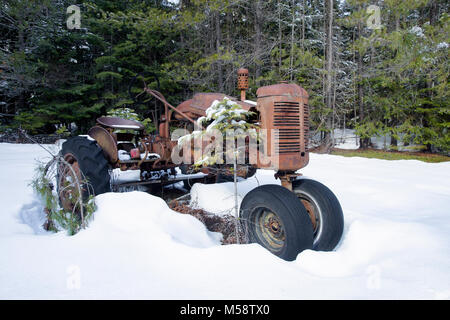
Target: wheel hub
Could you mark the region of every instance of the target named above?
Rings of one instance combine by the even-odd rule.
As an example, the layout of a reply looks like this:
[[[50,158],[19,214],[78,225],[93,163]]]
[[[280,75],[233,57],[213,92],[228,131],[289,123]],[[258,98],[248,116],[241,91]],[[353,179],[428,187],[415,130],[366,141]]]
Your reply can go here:
[[[77,199],[80,197],[78,189],[78,183],[80,182],[81,174],[79,164],[77,160],[73,154],[68,153],[64,157],[66,164],[63,164],[59,169],[61,174],[59,182],[60,188],[59,195],[61,202],[62,207],[69,212],[74,212]],[[68,167],[69,164],[71,168]],[[71,167],[73,170],[72,172]]]
[[[314,207],[313,206],[308,200],[304,199],[300,199],[306,210],[309,216],[313,226],[314,232],[317,228],[317,220]]]
[[[282,221],[280,219],[276,214],[264,208],[260,213],[257,220],[258,232],[259,238],[269,247],[274,251],[280,250],[283,246],[286,238]]]
[[[280,224],[280,223],[276,217],[271,217],[267,220],[269,221],[264,225],[275,237],[279,237],[282,232],[282,228]]]

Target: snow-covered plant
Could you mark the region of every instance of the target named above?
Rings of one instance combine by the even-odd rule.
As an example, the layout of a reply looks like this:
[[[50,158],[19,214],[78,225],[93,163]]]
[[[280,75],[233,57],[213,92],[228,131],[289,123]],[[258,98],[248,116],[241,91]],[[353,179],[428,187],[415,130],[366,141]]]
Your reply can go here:
[[[138,115],[139,114],[135,113],[135,110],[130,108],[125,107],[123,108],[118,108],[112,109],[107,112],[107,115],[113,117],[117,117],[129,120],[133,120],[138,121],[140,120]]]
[[[213,165],[220,162],[223,158],[225,152],[240,152],[243,150],[235,150],[235,148],[230,148],[230,143],[233,147],[237,138],[248,136],[256,137],[256,126],[246,121],[255,113],[245,110],[237,103],[226,97],[221,101],[215,100],[205,112],[207,114],[197,119],[197,125],[203,130],[196,130],[191,133],[181,137],[178,140],[178,146],[181,147],[186,144],[190,144],[192,140],[198,139],[210,133],[220,132],[227,140],[227,150],[223,150],[223,152],[210,154],[205,154],[193,164],[196,166],[204,166]]]
[[[200,126],[208,125],[205,130],[208,131],[214,129],[224,132],[229,129],[238,130],[236,129],[247,130],[255,128],[252,124],[247,123],[246,119],[253,113],[244,109],[237,103],[226,97],[221,101],[215,100],[206,111],[206,116],[201,117],[197,120],[197,124]]]
[[[70,236],[77,233],[83,226],[82,224],[86,225],[93,215],[96,208],[93,194],[86,198],[81,200],[82,195],[74,195],[72,199],[73,204],[81,199],[80,202],[83,207],[83,222],[75,212],[69,212],[60,206],[58,195],[54,189],[54,181],[56,177],[52,176],[49,172],[53,172],[47,166],[42,163],[39,163],[35,170],[35,174],[34,178],[31,182],[31,186],[40,198],[44,205],[44,209],[47,216],[47,220],[44,226],[46,230],[58,232],[56,231],[66,230]],[[87,184],[87,181],[82,181],[83,183]],[[55,162],[57,167],[59,162]],[[59,186],[64,187],[68,186]]]

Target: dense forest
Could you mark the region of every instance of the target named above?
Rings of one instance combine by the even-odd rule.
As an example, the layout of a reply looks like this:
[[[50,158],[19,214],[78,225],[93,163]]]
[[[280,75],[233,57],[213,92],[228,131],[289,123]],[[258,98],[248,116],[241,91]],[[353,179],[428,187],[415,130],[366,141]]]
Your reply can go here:
[[[58,129],[67,128],[75,133],[85,132],[94,122],[96,117],[114,109],[125,107],[133,108],[141,119],[151,118],[152,104],[134,105],[128,94],[129,81],[139,72],[155,72],[160,80],[160,90],[171,104],[177,105],[197,92],[222,92],[237,96],[236,70],[245,66],[250,72],[249,98],[254,99],[257,87],[284,80],[296,82],[310,92],[311,132],[321,137],[324,144],[333,144],[333,128],[354,128],[360,139],[360,147],[369,147],[369,138],[375,135],[390,135],[393,150],[400,139],[405,144],[420,144],[429,150],[450,152],[449,62],[449,3],[444,0],[214,0],[103,0],[91,1],[59,0],[0,0],[0,132],[22,128],[31,133],[51,133]],[[80,9],[80,25],[73,22],[75,11],[67,10],[73,4]]]

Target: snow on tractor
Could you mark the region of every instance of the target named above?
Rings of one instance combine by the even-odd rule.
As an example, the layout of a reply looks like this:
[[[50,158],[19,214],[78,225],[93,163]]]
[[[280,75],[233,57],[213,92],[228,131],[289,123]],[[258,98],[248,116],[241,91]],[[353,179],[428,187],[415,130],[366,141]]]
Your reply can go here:
[[[129,91],[133,99],[138,103],[150,98],[160,103],[160,112],[156,111],[154,119],[157,129],[155,134],[147,134],[141,122],[115,117],[99,117],[95,126],[90,129],[87,136],[79,136],[68,139],[62,146],[61,155],[77,174],[86,178],[96,195],[129,187],[144,186],[163,186],[183,181],[187,188],[193,182],[214,183],[228,180],[235,175],[244,178],[252,177],[258,169],[276,170],[275,177],[281,181],[281,185],[262,185],[247,193],[240,205],[239,219],[247,233],[249,241],[258,243],[284,260],[294,260],[301,251],[308,249],[327,251],[333,250],[340,240],[343,232],[343,213],[336,196],[324,185],[316,181],[302,177],[298,170],[303,168],[309,163],[308,142],[309,120],[308,93],[296,84],[283,82],[258,88],[256,103],[245,98],[248,87],[248,69],[239,69],[238,74],[238,88],[241,92],[241,100],[219,93],[199,93],[175,107],[170,104],[159,91],[150,88],[149,83],[160,83],[155,74],[140,74],[132,80]],[[244,121],[251,123],[259,134],[256,149],[250,149],[248,136],[245,141],[244,156],[237,167],[224,162],[209,166],[197,166],[190,154],[186,162],[185,148],[181,151],[183,162],[173,160],[178,144],[171,133],[176,127],[192,132],[198,129],[198,118],[205,117],[212,103],[225,98],[238,105],[252,115]],[[116,181],[112,176],[113,169],[124,171],[135,170],[140,173],[137,181]],[[57,192],[62,197],[70,197],[69,192]],[[71,203],[66,199],[60,199],[62,203]],[[204,140],[200,146],[205,147]]]

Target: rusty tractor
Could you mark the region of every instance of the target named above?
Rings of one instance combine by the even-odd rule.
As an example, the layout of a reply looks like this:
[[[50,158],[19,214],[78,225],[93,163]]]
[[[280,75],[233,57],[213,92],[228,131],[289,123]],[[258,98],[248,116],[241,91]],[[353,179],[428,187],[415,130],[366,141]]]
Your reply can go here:
[[[275,177],[281,181],[280,185],[262,185],[247,193],[239,206],[240,221],[248,235],[249,241],[258,243],[284,260],[294,260],[300,252],[306,249],[325,251],[333,250],[340,241],[343,231],[343,213],[338,200],[331,190],[315,180],[304,178],[298,171],[309,163],[308,143],[309,121],[308,93],[297,84],[283,82],[258,88],[256,103],[245,99],[248,86],[248,69],[238,69],[238,88],[241,93],[240,100],[221,93],[199,93],[175,107],[169,103],[161,93],[148,85],[150,77],[154,83],[160,83],[155,74],[137,75],[130,85],[130,94],[137,103],[150,98],[159,103],[160,107],[155,113],[154,121],[157,129],[154,134],[147,134],[141,122],[115,117],[99,117],[86,136],[71,137],[62,145],[61,156],[73,167],[72,171],[87,178],[96,195],[128,187],[145,186],[162,186],[182,181],[187,189],[195,182],[214,183],[230,180],[235,174],[242,178],[252,177],[258,168],[275,170]],[[221,100],[225,97],[236,103],[243,109],[252,112],[251,118],[245,120],[255,124],[258,130],[267,132],[263,139],[276,143],[259,142],[257,151],[264,151],[264,157],[257,156],[256,161],[249,163],[249,149],[245,149],[247,163],[241,163],[236,167],[224,164],[207,167],[198,167],[188,163],[174,163],[172,154],[177,145],[170,135],[173,128],[183,128],[190,132],[195,128],[197,118],[205,116],[207,110],[215,100]],[[132,181],[117,181],[111,177],[114,170],[139,172],[139,177]],[[67,197],[67,192],[61,194]]]

